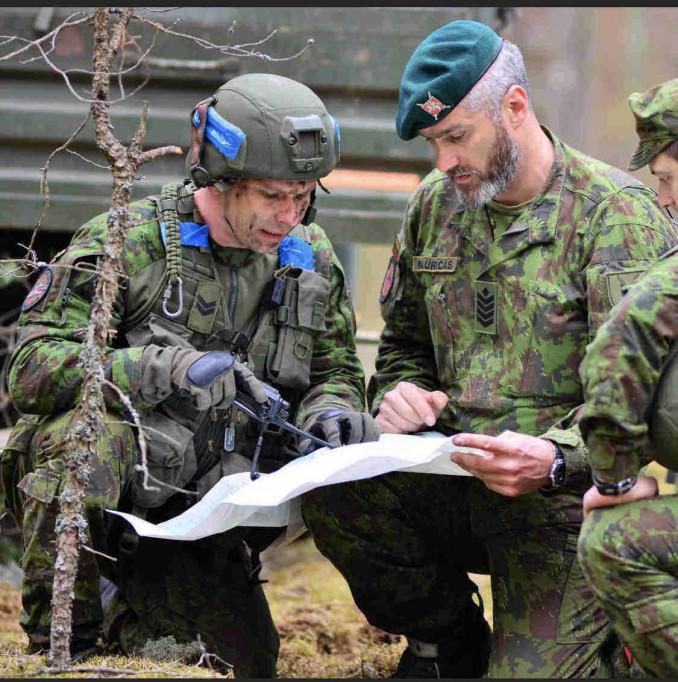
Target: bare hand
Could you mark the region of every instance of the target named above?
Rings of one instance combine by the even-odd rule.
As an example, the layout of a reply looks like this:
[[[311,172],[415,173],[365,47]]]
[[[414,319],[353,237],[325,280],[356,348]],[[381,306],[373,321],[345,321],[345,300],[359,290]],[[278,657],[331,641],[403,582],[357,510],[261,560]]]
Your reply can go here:
[[[386,393],[379,409],[376,419],[383,433],[412,433],[434,425],[449,399],[443,391],[428,391],[419,387],[412,383],[403,381],[397,384],[395,388]]]
[[[627,503],[642,499],[652,498],[658,495],[658,485],[655,478],[648,476],[639,476],[635,485],[628,491],[621,495],[601,495],[594,485],[584,494],[583,503],[584,519],[592,509],[618,505]]]
[[[451,460],[481,480],[489,489],[506,496],[513,497],[533,492],[550,483],[549,472],[555,456],[553,445],[547,440],[511,431],[506,431],[497,436],[463,433],[451,437],[455,445],[471,447],[483,451],[484,457],[461,453],[451,454]]]

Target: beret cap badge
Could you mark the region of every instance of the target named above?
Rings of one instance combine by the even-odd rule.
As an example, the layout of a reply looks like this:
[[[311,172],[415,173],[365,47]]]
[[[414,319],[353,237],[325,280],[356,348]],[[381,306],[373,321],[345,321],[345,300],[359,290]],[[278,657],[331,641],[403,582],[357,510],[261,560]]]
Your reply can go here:
[[[422,103],[417,103],[416,105],[421,108],[433,117],[437,122],[439,114],[446,109],[452,108],[450,106],[445,104],[429,92],[428,93],[428,98],[426,102]]]

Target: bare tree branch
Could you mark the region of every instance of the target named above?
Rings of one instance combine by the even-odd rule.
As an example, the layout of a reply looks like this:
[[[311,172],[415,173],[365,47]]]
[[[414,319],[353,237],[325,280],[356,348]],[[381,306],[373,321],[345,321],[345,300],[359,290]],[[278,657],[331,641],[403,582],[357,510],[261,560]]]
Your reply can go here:
[[[48,179],[48,172],[52,159],[60,152],[68,149],[71,144],[83,130],[90,118],[90,112],[88,111],[86,116],[67,140],[50,154],[40,171],[40,191],[43,197],[43,204],[41,212],[34,226],[30,241],[27,250],[32,251],[37,235],[50,204],[50,197]]]
[[[206,39],[177,31],[165,25],[137,14],[133,14],[134,19],[149,25],[166,34],[189,40],[194,43],[207,50],[215,50],[225,55],[243,57],[255,57],[267,61],[287,61],[298,58],[302,54],[314,43],[314,38],[307,39],[305,46],[294,54],[286,57],[280,57],[274,58],[267,54],[257,51],[246,49],[244,47],[235,45],[218,45]],[[261,45],[271,38],[277,32],[277,28],[265,38],[257,42],[243,45]]]
[[[12,59],[21,54],[39,45],[48,40],[53,43],[58,33],[65,28],[71,26],[76,26],[88,22],[91,18],[89,14],[77,20],[73,20],[74,17],[84,14],[82,12],[75,12],[68,17],[57,27],[54,30],[38,39],[30,40],[16,36],[0,36],[0,40],[4,41],[0,46],[16,41],[27,43],[23,47],[0,57],[0,61],[6,61]]]

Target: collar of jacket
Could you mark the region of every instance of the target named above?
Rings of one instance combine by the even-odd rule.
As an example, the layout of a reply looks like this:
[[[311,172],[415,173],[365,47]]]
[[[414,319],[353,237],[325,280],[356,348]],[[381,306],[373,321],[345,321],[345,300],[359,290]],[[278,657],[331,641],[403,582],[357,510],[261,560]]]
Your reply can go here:
[[[256,258],[259,254],[248,249],[242,249],[220,246],[210,239],[208,224],[186,221],[180,221],[180,243],[182,247],[199,248],[211,250],[218,261],[226,265],[237,267],[247,264]],[[160,222],[161,235],[165,248],[167,244],[166,226],[164,222]]]
[[[565,155],[562,143],[547,127],[541,126],[554,145],[554,160],[548,180],[541,194],[537,196],[507,231],[503,233],[499,239],[499,248],[489,248],[483,234],[474,234],[473,225],[486,224],[487,218],[484,205],[478,209],[463,211],[459,217],[461,221],[457,228],[464,237],[470,240],[479,251],[487,254],[487,260],[483,271],[512,258],[522,251],[536,244],[547,243],[555,240],[561,206],[566,170],[564,160]]]

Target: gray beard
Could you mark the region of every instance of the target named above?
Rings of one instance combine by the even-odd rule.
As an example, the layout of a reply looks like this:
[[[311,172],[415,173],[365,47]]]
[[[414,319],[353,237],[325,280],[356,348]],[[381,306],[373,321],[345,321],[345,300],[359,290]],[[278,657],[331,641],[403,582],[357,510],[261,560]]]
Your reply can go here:
[[[515,145],[501,124],[496,127],[497,132],[495,144],[495,150],[490,159],[487,173],[482,176],[474,170],[473,174],[481,180],[475,187],[463,188],[451,180],[459,207],[465,210],[473,210],[483,206],[500,194],[510,185],[514,178],[519,158],[519,154]]]

